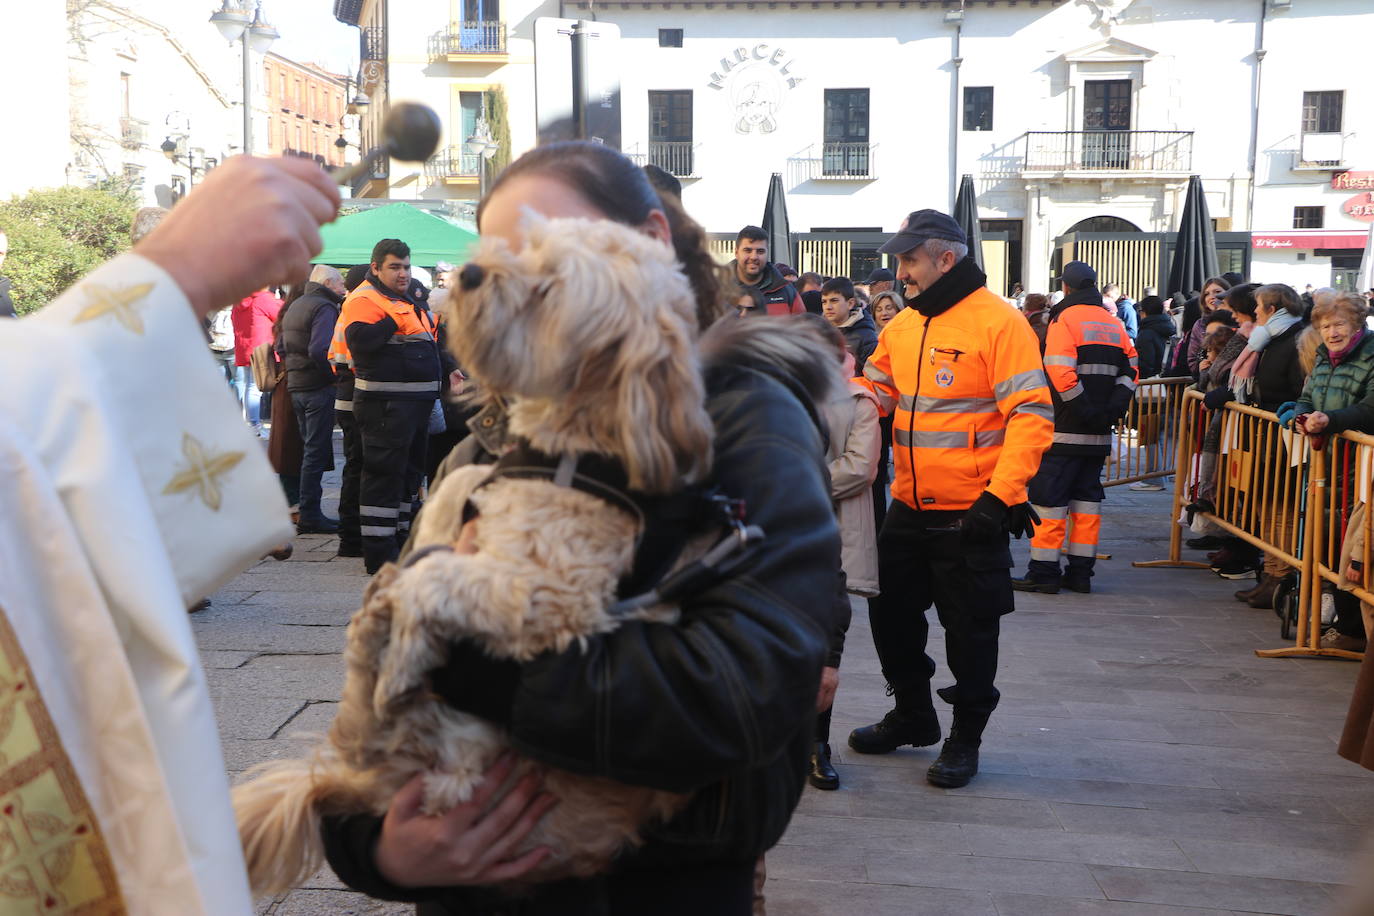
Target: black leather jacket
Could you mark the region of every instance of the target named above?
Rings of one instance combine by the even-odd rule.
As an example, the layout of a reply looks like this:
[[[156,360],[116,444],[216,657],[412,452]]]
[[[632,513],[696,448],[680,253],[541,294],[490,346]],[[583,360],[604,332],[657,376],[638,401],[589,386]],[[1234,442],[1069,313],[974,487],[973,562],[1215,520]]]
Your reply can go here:
[[[629,622],[581,650],[541,657],[521,667],[509,724],[516,749],[551,766],[657,788],[695,793],[689,806],[670,822],[649,830],[645,845],[623,859],[615,874],[589,881],[546,886],[516,906],[479,889],[404,890],[385,883],[371,862],[380,821],[373,817],[327,818],[323,832],[330,864],[345,883],[378,898],[429,902],[421,913],[602,913],[619,874],[648,870],[687,876],[695,866],[705,874],[723,863],[749,863],[779,840],[801,795],[815,723],[815,697],[835,621],[839,536],[829,498],[821,437],[810,402],[794,385],[752,368],[733,366],[708,373],[708,409],[715,425],[715,483],[730,496],[745,500],[749,519],[767,533],[754,555],[729,578],[684,602],[677,626]]]

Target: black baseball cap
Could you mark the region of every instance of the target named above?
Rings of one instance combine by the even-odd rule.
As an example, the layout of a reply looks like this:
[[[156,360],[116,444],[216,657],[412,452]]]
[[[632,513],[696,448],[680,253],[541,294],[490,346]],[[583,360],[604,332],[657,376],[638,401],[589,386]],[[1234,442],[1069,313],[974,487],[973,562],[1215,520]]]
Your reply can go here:
[[[895,282],[895,278],[892,272],[885,268],[877,268],[870,273],[865,282],[870,284],[887,281],[888,282]]]
[[[1086,263],[1079,261],[1071,261],[1065,265],[1062,276],[1062,282],[1068,286],[1070,290],[1081,290],[1096,286],[1098,278],[1095,269]]]
[[[902,223],[897,233],[878,250],[884,254],[902,254],[931,239],[941,239],[967,245],[966,235],[955,220],[948,215],[932,209],[925,209],[911,212]]]

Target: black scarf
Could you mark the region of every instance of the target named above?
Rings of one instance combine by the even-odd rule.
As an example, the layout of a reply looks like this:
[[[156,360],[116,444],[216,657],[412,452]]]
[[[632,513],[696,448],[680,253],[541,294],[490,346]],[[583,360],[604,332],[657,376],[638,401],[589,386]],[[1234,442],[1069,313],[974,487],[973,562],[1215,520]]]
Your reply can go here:
[[[1064,310],[1075,305],[1093,305],[1106,310],[1101,292],[1094,285],[1071,292],[1052,308],[1049,314],[1050,323],[1057,320]]]
[[[908,307],[915,309],[927,318],[936,317],[986,285],[986,275],[977,265],[973,258],[969,256],[958,262],[936,282],[908,303]]]

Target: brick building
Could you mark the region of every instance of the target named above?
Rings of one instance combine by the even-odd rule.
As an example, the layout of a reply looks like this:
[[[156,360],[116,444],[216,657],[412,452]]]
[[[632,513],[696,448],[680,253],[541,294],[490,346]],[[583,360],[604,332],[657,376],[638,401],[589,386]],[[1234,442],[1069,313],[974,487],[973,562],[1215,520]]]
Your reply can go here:
[[[321,163],[336,166],[344,165],[344,151],[335,146],[335,142],[344,131],[343,120],[345,113],[345,84],[343,76],[331,73],[314,64],[300,63],[270,52],[264,58],[264,90],[267,112],[267,148],[270,155],[292,154],[312,158]]]

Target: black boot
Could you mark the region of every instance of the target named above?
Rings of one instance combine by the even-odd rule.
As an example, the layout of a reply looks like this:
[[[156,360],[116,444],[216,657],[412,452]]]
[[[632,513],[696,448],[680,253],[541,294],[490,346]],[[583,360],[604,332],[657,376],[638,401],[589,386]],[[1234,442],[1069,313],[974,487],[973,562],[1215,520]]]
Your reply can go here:
[[[849,746],[857,752],[868,754],[885,754],[905,745],[921,747],[936,744],[941,738],[941,729],[933,710],[926,714],[908,715],[899,707],[888,713],[880,722],[853,730],[848,740]]]
[[[982,732],[987,722],[987,716],[961,716],[956,712],[955,721],[937,759],[927,771],[927,779],[931,784],[945,788],[957,788],[967,785],[978,771],[978,758]]]
[[[819,790],[836,790],[839,786],[839,777],[831,762],[831,751],[828,743],[817,741],[814,746],[810,761],[810,773],[808,778],[811,785]]]

